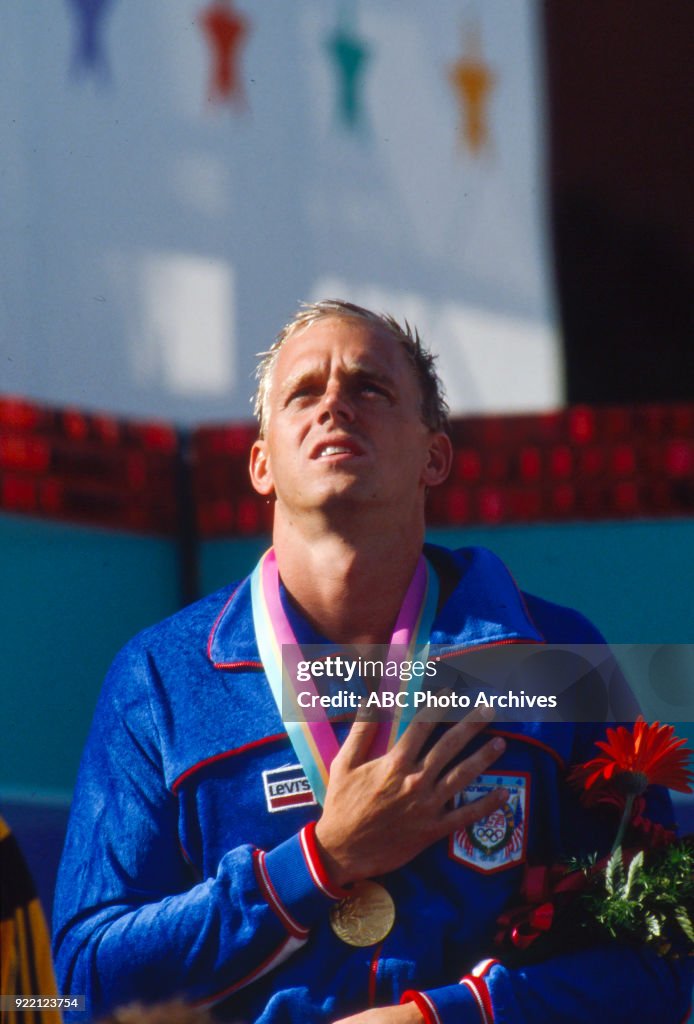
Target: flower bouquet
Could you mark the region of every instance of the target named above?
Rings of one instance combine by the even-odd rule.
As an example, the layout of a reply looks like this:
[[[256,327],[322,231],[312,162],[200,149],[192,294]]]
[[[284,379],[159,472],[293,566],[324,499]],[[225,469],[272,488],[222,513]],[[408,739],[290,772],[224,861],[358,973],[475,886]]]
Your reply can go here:
[[[527,868],[522,888],[523,904],[502,914],[495,941],[506,963],[527,963],[612,940],[650,947],[660,956],[678,957],[694,955],[694,843],[691,838],[678,840],[675,834],[646,817],[644,794],[651,784],[690,794],[692,774],[688,766],[692,751],[684,747],[685,740],[675,738],[673,726],[647,723],[640,717],[631,730],[621,726],[607,731],[607,740],[595,742],[602,754],[572,769],[567,781],[580,791],[583,804],[589,807],[601,805],[611,808],[620,816],[610,854],[602,859],[596,854],[549,867],[539,866]]]

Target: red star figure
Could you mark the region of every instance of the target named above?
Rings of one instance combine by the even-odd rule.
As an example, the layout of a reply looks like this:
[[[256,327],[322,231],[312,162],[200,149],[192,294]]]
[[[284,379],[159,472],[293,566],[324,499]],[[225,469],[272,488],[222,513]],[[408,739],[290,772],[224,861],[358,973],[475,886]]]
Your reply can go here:
[[[229,0],[216,0],[199,15],[199,21],[211,52],[212,66],[208,94],[209,101],[222,102],[232,100],[239,104],[243,104],[245,97],[238,66],[241,45],[248,33],[248,21],[234,9]]]

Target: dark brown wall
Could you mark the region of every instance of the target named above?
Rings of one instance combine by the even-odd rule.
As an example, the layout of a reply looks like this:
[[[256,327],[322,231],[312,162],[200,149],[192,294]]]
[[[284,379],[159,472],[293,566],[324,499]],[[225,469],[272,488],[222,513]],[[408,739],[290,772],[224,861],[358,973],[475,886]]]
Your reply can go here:
[[[694,397],[694,110],[694,4],[689,0],[549,0],[543,5],[548,66],[550,117],[550,153],[556,266],[566,350],[570,401],[596,402],[683,399]]]

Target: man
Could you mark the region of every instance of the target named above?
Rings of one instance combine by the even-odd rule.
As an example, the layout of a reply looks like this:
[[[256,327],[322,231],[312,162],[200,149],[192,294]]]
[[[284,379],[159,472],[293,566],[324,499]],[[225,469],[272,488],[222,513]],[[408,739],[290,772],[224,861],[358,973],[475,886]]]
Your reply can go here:
[[[261,364],[257,406],[261,432],[251,451],[250,472],[256,490],[275,503],[273,547],[249,580],[204,600],[137,638],[117,657],[102,694],[80,773],[56,899],[56,956],[64,990],[87,994],[95,1011],[135,999],[159,1000],[180,993],[228,1018],[262,1022],[385,1024],[576,1021],[680,1021],[688,1003],[686,987],[671,966],[633,950],[609,947],[555,959],[525,970],[509,970],[492,958],[496,917],[517,898],[524,861],[550,862],[578,847],[578,834],[590,825],[563,782],[566,763],[592,753],[585,729],[510,728],[502,737],[467,717],[444,731],[417,719],[386,749],[379,722],[334,723],[308,756],[273,696],[278,671],[272,653],[282,642],[384,643],[415,634],[414,618],[427,619],[426,639],[457,649],[531,641],[600,642],[595,629],[575,612],[520,594],[504,566],[487,551],[424,548],[426,490],[445,480],[452,458],[433,358],[391,319],[339,301],[304,308]],[[515,842],[487,858],[465,839],[513,803]]]

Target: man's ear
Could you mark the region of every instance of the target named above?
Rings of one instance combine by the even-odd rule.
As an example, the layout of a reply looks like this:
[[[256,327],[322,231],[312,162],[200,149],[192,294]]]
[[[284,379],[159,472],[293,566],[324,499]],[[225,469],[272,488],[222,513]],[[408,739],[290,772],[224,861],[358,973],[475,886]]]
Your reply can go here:
[[[272,495],[274,490],[274,483],[271,471],[266,441],[261,438],[254,442],[250,452],[249,473],[253,487],[258,493],[266,497]]]
[[[427,461],[423,469],[422,480],[426,487],[436,486],[444,482],[448,476],[451,468],[453,456],[452,442],[446,432],[432,432],[430,435]]]

